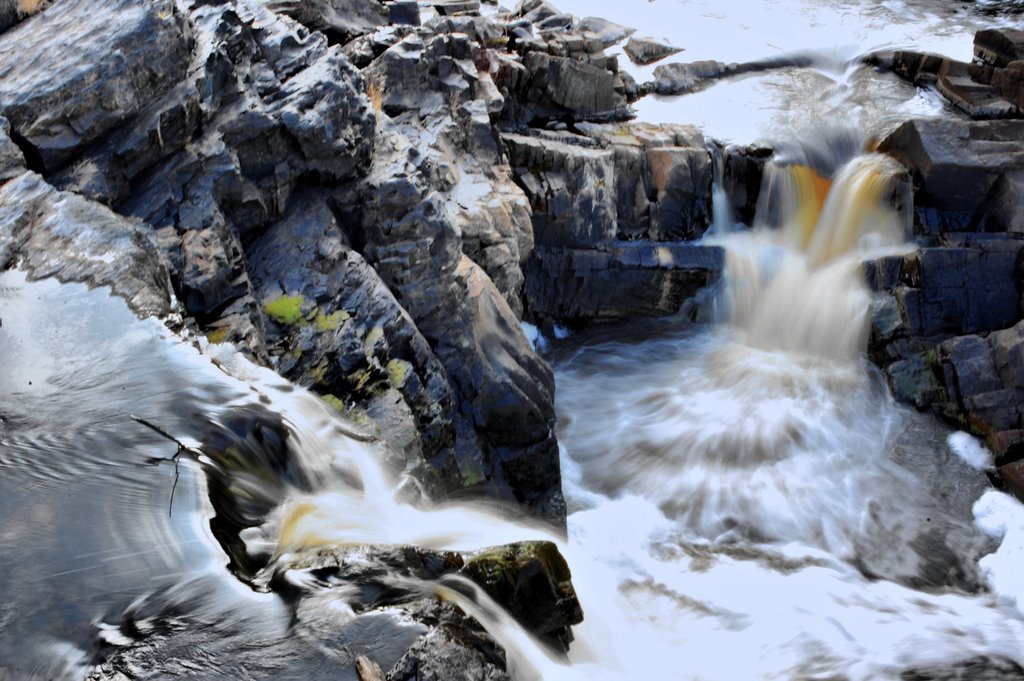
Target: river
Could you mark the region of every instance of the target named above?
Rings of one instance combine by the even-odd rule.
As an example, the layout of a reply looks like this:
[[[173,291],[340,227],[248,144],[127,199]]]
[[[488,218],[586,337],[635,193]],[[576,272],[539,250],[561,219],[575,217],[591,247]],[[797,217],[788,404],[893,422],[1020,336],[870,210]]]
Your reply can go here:
[[[779,186],[772,225],[738,230],[722,206],[710,238],[728,252],[724,286],[705,302],[710,323],[692,324],[673,318],[593,330],[546,342],[545,355],[555,369],[564,490],[569,506],[567,538],[474,506],[416,509],[379,461],[379,452],[316,397],[251,364],[228,347],[176,335],[156,320],[138,320],[109,291],[28,279],[17,270],[0,274],[0,357],[18,359],[0,364],[0,556],[0,679],[86,678],[111,651],[143,639],[160,641],[160,666],[131,668],[132,677],[330,679],[364,653],[386,668],[423,629],[392,611],[357,616],[339,600],[299,618],[282,596],[254,587],[246,555],[281,557],[312,548],[375,542],[466,550],[523,539],[550,538],[566,555],[586,618],[566,659],[552,653],[478,598],[447,594],[479,618],[506,650],[516,679],[927,679],[928,669],[962,669],[965,678],[1024,678],[1024,592],[1013,557],[1024,554],[1024,507],[987,486],[984,454],[969,437],[895,402],[879,373],[864,357],[869,296],[858,269],[862,259],[905,249],[907,215],[889,206],[891,172],[873,155],[845,157],[837,150],[833,176],[808,180],[806,166],[781,162],[767,175]],[[856,64],[854,57],[885,46],[918,47],[967,58],[973,31],[992,20],[961,3],[862,2],[683,3],[668,0],[590,3],[560,2],[568,12],[602,15],[685,47],[684,58],[741,61],[800,51],[820,55],[814,66],[723,82],[698,95],[641,103],[643,120],[698,123],[722,141],[793,139],[803,128],[857,130],[864,140],[900,116],[943,113],[939,98]],[[197,454],[213,441],[222,458]]]

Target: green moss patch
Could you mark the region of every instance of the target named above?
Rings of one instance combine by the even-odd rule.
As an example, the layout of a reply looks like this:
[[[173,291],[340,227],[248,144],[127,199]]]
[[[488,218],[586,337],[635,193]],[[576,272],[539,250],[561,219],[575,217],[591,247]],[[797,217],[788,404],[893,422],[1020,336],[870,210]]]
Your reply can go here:
[[[206,337],[209,342],[213,344],[219,344],[224,342],[231,329],[228,327],[221,327],[209,330],[206,334]]]
[[[318,311],[314,319],[314,325],[318,331],[328,332],[335,330],[345,321],[352,317],[346,310],[339,310],[326,315],[322,311]]]
[[[408,376],[409,370],[413,367],[408,362],[398,359],[391,359],[386,366],[386,370],[388,375],[388,381],[391,387],[397,389],[404,385]]]
[[[344,402],[339,398],[332,394],[326,394],[321,396],[321,399],[330,406],[340,413],[345,413],[346,409]]]
[[[303,295],[296,295],[294,296],[283,296],[268,302],[264,303],[263,308],[267,315],[276,322],[283,325],[297,325],[307,323],[302,313],[301,308],[305,301]]]

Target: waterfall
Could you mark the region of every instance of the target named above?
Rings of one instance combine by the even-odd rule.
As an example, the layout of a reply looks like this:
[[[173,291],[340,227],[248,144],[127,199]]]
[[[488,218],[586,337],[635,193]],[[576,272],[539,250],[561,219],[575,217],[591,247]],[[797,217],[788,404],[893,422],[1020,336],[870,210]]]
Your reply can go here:
[[[884,252],[895,252],[909,233],[909,213],[893,207],[894,197],[903,198],[907,190],[902,168],[886,156],[871,154],[859,156],[842,166],[833,177],[823,177],[810,166],[767,164],[756,228],[750,234],[738,234],[718,240],[726,248],[725,289],[721,299],[720,316],[740,329],[748,346],[769,350],[804,351],[821,356],[852,360],[867,347],[869,296],[860,267],[861,259]]]

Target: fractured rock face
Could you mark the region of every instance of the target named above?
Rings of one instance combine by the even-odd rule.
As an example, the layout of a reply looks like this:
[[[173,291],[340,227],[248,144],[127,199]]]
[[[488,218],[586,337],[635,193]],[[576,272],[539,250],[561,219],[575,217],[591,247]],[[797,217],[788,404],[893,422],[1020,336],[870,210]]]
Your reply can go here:
[[[964,231],[969,229],[986,196],[1003,174],[1024,168],[1024,121],[967,121],[943,119],[909,121],[903,124],[880,143],[879,150],[893,156],[909,169],[914,180],[917,217],[916,227],[928,232],[943,231]]]
[[[445,371],[412,321],[374,271],[358,253],[354,251],[323,196],[310,192],[301,195],[284,219],[264,232],[248,249],[257,302],[266,321],[268,347],[279,373],[328,397],[332,404],[356,418],[371,418],[381,427],[381,436],[412,463],[450,447],[454,436],[450,419],[451,397]]]
[[[608,150],[565,143],[559,139],[518,135],[503,135],[511,165],[532,206],[535,241],[540,245],[585,246],[614,240],[616,234],[615,169],[613,153]]]
[[[107,208],[76,195],[56,190],[35,173],[27,172],[0,186],[0,270],[17,264],[39,279],[52,276],[66,282],[82,282],[94,286],[110,286],[114,293],[124,298],[135,313],[141,316],[165,316],[173,310],[170,285],[166,263],[161,259],[146,227],[114,213]]]
[[[557,449],[553,434],[553,380],[548,366],[536,356],[519,327],[518,318],[481,267],[463,253],[460,213],[449,206],[459,173],[450,154],[412,127],[397,125],[383,133],[365,191],[368,198],[362,223],[366,257],[408,312],[444,366],[453,390],[457,438],[453,451],[434,463],[456,487],[480,486],[506,498],[510,494],[546,516],[557,517],[564,513],[558,483]]]
[[[13,133],[34,151],[30,163],[40,171],[53,172],[93,141],[134,117],[183,79],[194,43],[188,20],[171,0],[140,3],[133,0],[116,0],[105,4],[101,13],[90,0],[69,0],[48,5],[44,11],[0,35],[0,79],[5,83],[0,96],[0,113],[10,121]],[[63,48],[54,49],[55,36]]]

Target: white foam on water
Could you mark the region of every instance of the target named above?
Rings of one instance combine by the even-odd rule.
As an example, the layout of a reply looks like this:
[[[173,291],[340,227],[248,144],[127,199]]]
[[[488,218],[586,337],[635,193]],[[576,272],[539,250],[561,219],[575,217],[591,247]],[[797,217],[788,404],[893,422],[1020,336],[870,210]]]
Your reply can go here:
[[[993,553],[981,559],[979,565],[992,592],[1019,610],[1024,611],[1024,580],[1021,576],[1021,567],[1024,563],[1024,505],[1009,495],[994,490],[986,493],[976,502],[973,508],[977,526],[993,538],[1001,540],[999,548]]]
[[[967,466],[980,471],[991,469],[993,462],[993,455],[982,443],[968,433],[960,431],[948,435],[947,442],[950,448]]]

